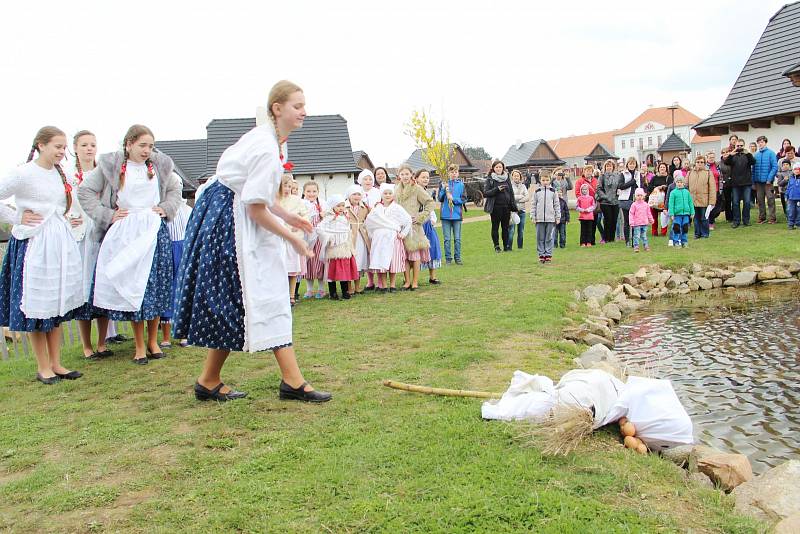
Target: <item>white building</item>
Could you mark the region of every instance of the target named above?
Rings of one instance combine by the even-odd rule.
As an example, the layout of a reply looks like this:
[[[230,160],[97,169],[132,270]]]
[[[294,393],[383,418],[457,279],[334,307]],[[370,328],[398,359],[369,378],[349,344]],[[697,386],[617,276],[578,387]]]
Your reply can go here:
[[[624,127],[614,133],[614,154],[623,159],[634,157],[640,161],[644,161],[648,155],[652,155],[654,160],[659,159],[657,151],[662,144],[672,133],[672,110],[666,107],[654,107],[646,110]],[[674,130],[677,136],[684,142],[689,145],[693,136],[692,126],[699,121],[699,117],[679,106],[674,111]]]

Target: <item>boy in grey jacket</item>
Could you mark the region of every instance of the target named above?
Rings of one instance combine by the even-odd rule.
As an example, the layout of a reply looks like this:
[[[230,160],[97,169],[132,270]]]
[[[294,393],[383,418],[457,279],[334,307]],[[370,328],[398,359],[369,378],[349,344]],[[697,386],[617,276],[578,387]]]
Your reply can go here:
[[[551,262],[554,243],[556,225],[561,221],[560,205],[557,193],[551,186],[551,178],[549,173],[543,172],[540,178],[541,186],[533,195],[531,214],[531,220],[536,224],[537,250],[540,263],[547,263]]]

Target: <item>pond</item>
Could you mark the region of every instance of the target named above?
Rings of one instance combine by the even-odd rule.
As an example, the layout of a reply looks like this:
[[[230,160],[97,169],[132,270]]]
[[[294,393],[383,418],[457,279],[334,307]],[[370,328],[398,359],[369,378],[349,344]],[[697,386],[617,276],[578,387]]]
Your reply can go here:
[[[730,292],[719,290],[692,293],[681,299],[667,299],[653,304],[648,310],[632,315],[616,332],[616,351],[623,360],[641,375],[670,379],[680,399],[693,421],[696,441],[727,451],[739,452],[748,456],[757,475],[790,459],[800,459],[800,317],[800,283],[787,283]]]

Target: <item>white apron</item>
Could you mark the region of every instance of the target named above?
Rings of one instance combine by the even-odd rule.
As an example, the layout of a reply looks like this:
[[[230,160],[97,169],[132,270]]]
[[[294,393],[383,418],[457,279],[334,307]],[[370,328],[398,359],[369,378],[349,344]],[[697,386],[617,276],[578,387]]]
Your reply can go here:
[[[143,298],[152,267],[161,221],[160,216],[151,210],[160,202],[158,176],[148,180],[146,174],[132,173],[130,164],[124,187],[119,193],[117,201],[119,207],[128,210],[128,215],[110,226],[101,244],[97,261],[94,301],[95,306],[109,310],[128,312],[135,312],[141,309]]]
[[[278,236],[261,228],[246,215],[246,211],[239,194],[235,192],[233,204],[236,249],[245,313],[244,322],[245,330],[243,351],[255,352],[292,343],[292,317],[288,296],[288,284],[286,254],[286,242]]]
[[[61,214],[53,212],[41,224],[30,229],[30,234],[25,255],[23,273],[23,289],[20,308],[28,319],[46,319],[61,316],[81,306],[85,302],[83,290],[82,263],[78,247],[71,233],[69,224]]]

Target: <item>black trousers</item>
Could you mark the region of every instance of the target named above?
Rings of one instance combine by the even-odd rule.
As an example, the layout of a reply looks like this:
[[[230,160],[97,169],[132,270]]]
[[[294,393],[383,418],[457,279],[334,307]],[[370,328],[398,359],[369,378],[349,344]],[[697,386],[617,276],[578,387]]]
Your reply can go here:
[[[630,237],[631,231],[629,221],[629,211],[630,207],[624,207],[619,209],[622,211],[624,224],[623,229],[623,233],[626,244],[630,243]]]
[[[595,235],[598,230],[602,238],[604,232],[603,225],[600,212],[595,212],[591,237],[591,244],[594,245],[596,244],[595,239],[596,239]]]
[[[603,240],[608,243],[613,242],[615,238],[617,221],[619,213],[619,206],[615,205],[601,204],[601,210],[603,214]]]
[[[723,187],[723,204],[725,216],[726,221],[731,222],[733,221],[732,198],[732,187]]]
[[[595,220],[584,220],[580,219],[580,244],[594,244],[594,234]]]
[[[495,247],[499,247],[499,241],[498,228],[501,228],[503,247],[504,251],[510,249],[511,245],[509,241],[510,235],[509,237],[510,216],[511,212],[508,207],[503,207],[499,208],[495,207],[491,213],[491,238]]]

